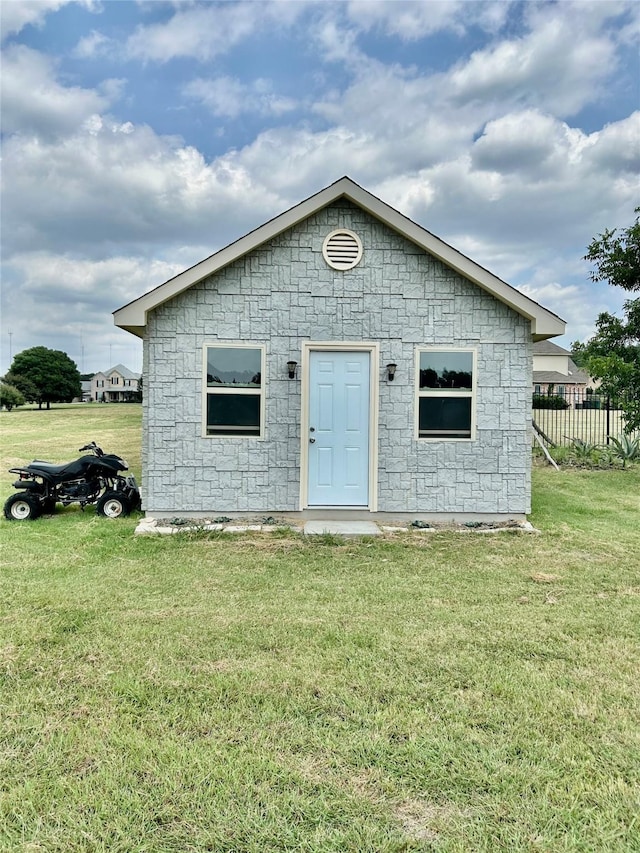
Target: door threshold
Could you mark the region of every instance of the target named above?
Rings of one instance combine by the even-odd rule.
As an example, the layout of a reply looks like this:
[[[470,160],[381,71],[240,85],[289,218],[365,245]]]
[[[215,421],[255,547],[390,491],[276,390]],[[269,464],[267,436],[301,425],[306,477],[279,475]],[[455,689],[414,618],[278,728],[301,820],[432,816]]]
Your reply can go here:
[[[323,512],[330,511],[347,512],[356,511],[363,512],[361,511],[371,512],[369,505],[312,505],[307,507],[306,507],[304,511],[318,511]]]

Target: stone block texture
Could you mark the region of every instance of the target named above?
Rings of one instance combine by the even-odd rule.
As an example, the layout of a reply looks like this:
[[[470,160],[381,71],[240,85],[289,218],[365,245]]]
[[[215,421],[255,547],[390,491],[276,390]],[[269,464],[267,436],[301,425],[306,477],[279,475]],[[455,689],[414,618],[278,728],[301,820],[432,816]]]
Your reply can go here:
[[[303,341],[376,342],[380,344],[378,428],[378,511],[392,513],[487,513],[524,514],[530,510],[530,402],[532,347],[529,321],[346,199],[339,200],[150,312],[144,344],[144,412],[143,473],[144,507],[149,514],[193,512],[206,514],[295,512],[300,510],[300,465],[301,381],[288,379],[285,366],[290,358],[300,363]],[[266,423],[264,439],[205,437],[203,431],[204,382],[203,345],[222,342],[266,345]],[[477,348],[476,434],[473,441],[429,441],[415,438],[415,379],[416,347],[429,345]],[[328,232],[345,227],[359,234],[364,250],[362,261],[351,271],[339,272],[326,265],[321,246]],[[390,361],[398,364],[394,383],[386,382],[384,366]]]

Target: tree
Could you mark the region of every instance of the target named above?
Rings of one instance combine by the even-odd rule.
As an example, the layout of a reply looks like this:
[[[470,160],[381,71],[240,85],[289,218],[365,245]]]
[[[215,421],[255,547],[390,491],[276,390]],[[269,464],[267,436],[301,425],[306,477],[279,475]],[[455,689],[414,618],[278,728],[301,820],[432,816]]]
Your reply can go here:
[[[626,300],[623,307],[624,317],[620,318],[607,312],[601,313],[596,322],[596,334],[584,346],[583,352],[587,368],[591,376],[601,380],[601,391],[617,401],[625,415],[625,433],[640,429],[640,298]],[[604,281],[629,291],[640,291],[640,219],[637,215],[632,225],[618,233],[614,230],[607,230],[592,241],[585,256],[595,267],[591,274],[593,282]],[[640,208],[635,209],[636,214],[640,213]]]
[[[586,368],[586,362],[588,357],[587,350],[587,345],[578,341],[573,341],[570,348],[571,353],[571,357],[578,368]]]
[[[25,399],[21,392],[14,386],[0,381],[0,407],[4,406],[9,412],[14,408],[25,404]]]
[[[38,403],[40,409],[45,402],[48,410],[51,402],[68,402],[81,395],[80,375],[76,365],[66,353],[41,346],[37,346],[24,351],[15,356],[8,375],[26,398]],[[30,390],[25,393],[26,381]]]
[[[4,377],[5,382],[19,390],[27,402],[36,402],[38,397],[38,390],[33,382],[28,378],[14,373],[10,370]]]

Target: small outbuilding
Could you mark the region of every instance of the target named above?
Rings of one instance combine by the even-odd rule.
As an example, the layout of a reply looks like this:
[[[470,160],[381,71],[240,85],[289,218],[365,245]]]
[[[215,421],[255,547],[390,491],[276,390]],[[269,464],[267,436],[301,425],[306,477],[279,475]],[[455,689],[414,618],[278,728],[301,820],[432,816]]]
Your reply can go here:
[[[144,340],[143,502],[149,517],[282,516],[463,521],[522,519],[530,510],[532,343],[565,333],[565,322],[349,179],[345,177],[115,312],[115,324]]]

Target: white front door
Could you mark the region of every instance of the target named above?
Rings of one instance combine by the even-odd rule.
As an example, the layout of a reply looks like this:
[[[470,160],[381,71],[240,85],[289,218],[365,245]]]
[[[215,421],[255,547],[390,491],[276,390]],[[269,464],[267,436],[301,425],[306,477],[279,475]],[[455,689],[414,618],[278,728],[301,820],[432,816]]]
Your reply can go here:
[[[309,399],[308,506],[367,506],[369,502],[370,353],[358,351],[311,351],[309,366]]]

